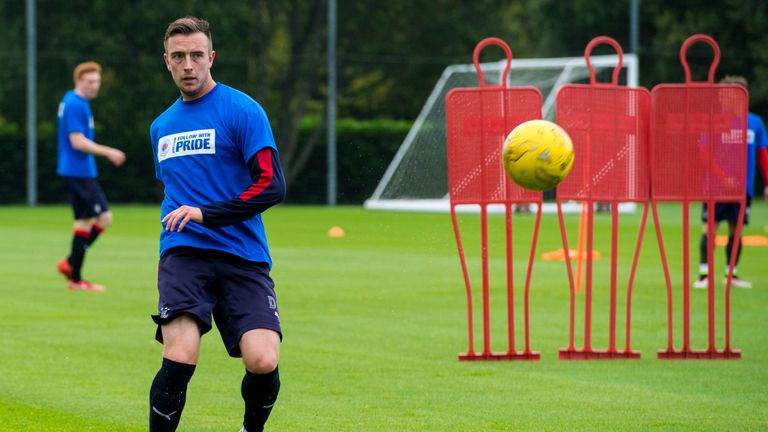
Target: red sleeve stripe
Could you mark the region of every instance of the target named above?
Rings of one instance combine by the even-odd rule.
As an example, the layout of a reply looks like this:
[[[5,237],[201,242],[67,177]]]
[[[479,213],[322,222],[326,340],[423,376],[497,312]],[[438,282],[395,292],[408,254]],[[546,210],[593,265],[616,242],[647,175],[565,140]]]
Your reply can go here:
[[[272,157],[271,150],[268,148],[257,153],[258,165],[261,173],[258,179],[246,190],[239,195],[240,199],[247,201],[258,195],[266,189],[271,184],[273,177]]]
[[[757,153],[757,157],[758,165],[762,172],[764,180],[768,183],[768,149],[764,148],[760,148]]]

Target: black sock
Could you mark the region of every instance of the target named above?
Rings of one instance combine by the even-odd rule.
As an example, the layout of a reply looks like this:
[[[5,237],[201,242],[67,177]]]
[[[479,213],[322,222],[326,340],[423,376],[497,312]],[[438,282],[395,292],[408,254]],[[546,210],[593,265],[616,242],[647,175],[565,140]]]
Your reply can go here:
[[[176,430],[185,404],[187,386],[195,370],[195,365],[184,364],[163,358],[162,366],[153,381],[150,391],[150,405],[149,432],[172,432]]]
[[[731,254],[734,246],[735,240],[735,235],[729,233],[728,241],[726,249],[726,269],[730,264]],[[739,245],[736,252],[736,257],[734,267],[737,267],[739,262],[741,251],[741,241]]]
[[[98,225],[94,224],[90,233],[89,237],[87,241],[87,247],[91,246],[99,236],[104,230],[104,228],[103,228]]]
[[[267,374],[256,374],[246,371],[241,387],[241,393],[245,403],[245,412],[243,425],[248,432],[262,432],[273,406],[276,401],[280,386],[278,368]]]
[[[81,281],[81,271],[89,239],[90,233],[86,231],[75,230],[73,235],[70,254],[68,258],[68,261],[72,268],[72,280],[77,281]]]
[[[707,246],[707,234],[702,234],[700,240],[700,246],[699,244],[700,252],[700,264],[699,279],[704,279],[708,273],[706,271],[702,271],[702,267],[705,267],[708,261]]]

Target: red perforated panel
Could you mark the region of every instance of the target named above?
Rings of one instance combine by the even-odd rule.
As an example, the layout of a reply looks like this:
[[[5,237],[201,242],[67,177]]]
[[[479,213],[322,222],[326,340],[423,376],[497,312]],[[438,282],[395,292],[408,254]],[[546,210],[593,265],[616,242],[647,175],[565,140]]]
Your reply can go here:
[[[656,200],[671,201],[739,200],[745,197],[746,144],[748,104],[748,95],[744,88],[736,85],[698,84],[666,84],[654,87],[652,94],[653,106],[651,158],[653,196]]]
[[[449,193],[452,204],[481,204],[515,202],[541,202],[542,193],[526,190],[512,183],[505,174],[501,162],[501,151],[504,140],[514,127],[525,121],[541,118],[542,97],[538,89],[531,87],[504,88],[500,87],[456,88],[446,96],[446,121],[448,152]]]
[[[567,131],[573,141],[575,157],[571,172],[557,188],[557,199],[562,200],[611,200],[644,202],[649,198],[648,165],[649,120],[650,94],[645,88],[630,88],[599,84],[595,85],[566,85],[558,92],[556,116],[557,123]]]

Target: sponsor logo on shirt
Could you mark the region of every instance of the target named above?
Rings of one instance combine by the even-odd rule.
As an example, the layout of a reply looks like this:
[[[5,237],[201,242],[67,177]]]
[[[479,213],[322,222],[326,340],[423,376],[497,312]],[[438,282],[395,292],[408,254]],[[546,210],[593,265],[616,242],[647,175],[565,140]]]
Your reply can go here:
[[[158,157],[158,163],[174,157],[204,154],[215,154],[215,129],[203,129],[205,130],[188,131],[164,136],[159,139],[157,151]]]

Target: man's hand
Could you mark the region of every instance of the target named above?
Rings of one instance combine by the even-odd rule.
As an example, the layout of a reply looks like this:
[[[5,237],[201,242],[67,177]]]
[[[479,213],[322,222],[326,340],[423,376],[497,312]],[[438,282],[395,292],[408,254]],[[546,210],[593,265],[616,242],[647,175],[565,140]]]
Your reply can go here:
[[[73,148],[77,150],[96,155],[105,157],[112,163],[117,166],[121,166],[126,161],[126,156],[124,152],[118,149],[97,143],[86,137],[80,132],[73,132],[69,134],[70,142]]]
[[[764,200],[768,200],[768,185],[764,187],[763,196]]]
[[[738,187],[740,185],[737,179],[728,175],[726,178],[724,178],[721,184],[724,193],[729,194],[738,194],[739,191]]]
[[[116,166],[120,166],[126,161],[126,156],[124,152],[120,150],[112,148],[111,151],[106,154],[107,159]]]
[[[200,208],[183,205],[169,213],[162,219],[162,223],[166,223],[165,228],[166,231],[174,231],[181,232],[189,221],[200,223],[203,223],[203,217]],[[178,225],[178,228],[174,229]]]

